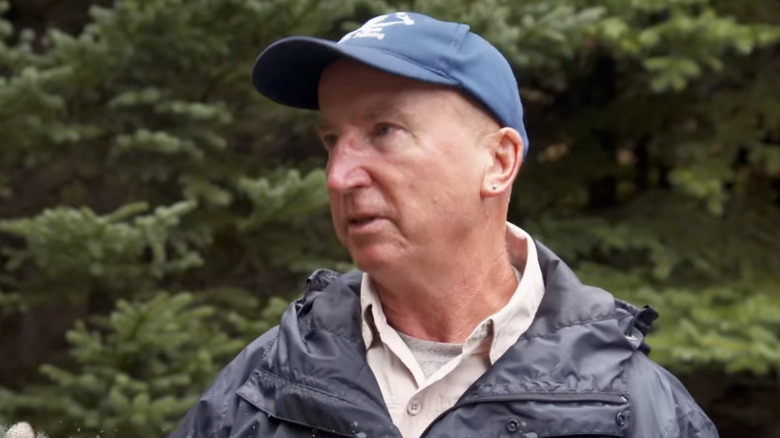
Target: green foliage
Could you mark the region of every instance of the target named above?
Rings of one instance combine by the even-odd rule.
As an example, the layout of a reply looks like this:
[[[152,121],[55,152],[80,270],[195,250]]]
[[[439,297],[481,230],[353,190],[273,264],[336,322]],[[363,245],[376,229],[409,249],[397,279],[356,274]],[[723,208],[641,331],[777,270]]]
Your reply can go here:
[[[646,285],[634,275],[590,263],[582,265],[578,272],[584,282],[597,283],[624,298],[636,303],[641,303],[653,306],[662,316],[650,338],[650,343],[653,347],[652,356],[655,360],[674,366],[677,371],[691,373],[700,369],[721,369],[730,374],[748,373],[758,375],[771,375],[777,368],[780,358],[780,295],[777,282],[727,283],[708,287],[693,291],[674,287],[654,288]]]
[[[467,23],[504,52],[517,71],[532,148],[515,188],[510,217],[565,258],[586,280],[641,305],[651,304],[662,312],[657,331],[650,336],[654,359],[680,372],[705,370],[727,376],[751,374],[777,392],[780,335],[780,125],[780,86],[776,81],[780,43],[780,6],[775,0],[528,0],[453,1],[449,0],[125,0],[83,11],[83,30],[71,34],[44,23],[37,32],[0,17],[0,295],[1,349],[16,328],[32,325],[43,338],[49,325],[35,318],[45,306],[59,306],[65,322],[90,316],[68,333],[69,356],[52,346],[47,354],[21,355],[15,373],[40,367],[39,381],[19,380],[0,363],[0,421],[29,418],[55,436],[158,436],[170,428],[236,350],[274,324],[286,302],[298,291],[307,272],[320,267],[350,268],[329,223],[322,154],[314,135],[312,114],[279,107],[254,93],[248,75],[257,52],[281,36],[297,34],[337,37],[378,12],[409,9]],[[717,387],[725,394],[731,377]],[[0,0],[0,14],[9,4]]]
[[[778,393],[780,326],[780,203],[778,160],[780,145],[780,88],[777,84],[780,3],[758,0],[737,3],[713,0],[528,1],[445,2],[432,0],[413,2],[415,8],[444,18],[464,20],[497,44],[515,66],[526,108],[526,122],[531,138],[531,152],[514,189],[512,219],[565,258],[588,283],[599,285],[639,305],[651,304],[661,312],[649,341],[654,359],[680,373],[716,372],[734,376],[734,383],[726,377],[695,394],[717,412],[729,412],[715,423],[764,424],[767,437],[777,430],[777,408],[753,405],[746,411],[732,411],[728,394],[743,390],[742,375],[764,376],[757,388],[776,398]]]
[[[44,308],[60,305],[65,323],[77,315],[92,315],[90,326],[80,324],[68,333],[69,357],[51,348],[43,354],[21,356],[14,371],[41,367],[41,383],[25,382],[1,371],[0,384],[15,388],[0,390],[0,418],[9,422],[23,417],[55,435],[158,436],[170,429],[237,349],[274,325],[284,305],[300,288],[303,272],[315,267],[344,266],[345,252],[337,243],[330,224],[320,155],[300,169],[290,169],[296,143],[304,150],[312,140],[301,140],[312,121],[269,104],[250,89],[248,70],[259,50],[285,32],[330,34],[336,22],[352,12],[352,2],[208,0],[188,1],[126,0],[108,7],[91,6],[82,32],[73,35],[51,27],[37,33],[0,19],[0,310],[2,349],[22,324],[33,325],[41,337],[51,336],[48,322],[34,317]],[[117,309],[107,321],[100,317],[120,299]],[[151,295],[156,290],[172,290],[172,297]]]
[[[653,304],[665,313],[665,323],[661,324],[654,340],[659,346],[656,352],[656,358],[667,363],[677,364],[677,368],[690,372],[707,367],[723,367],[727,373],[736,374],[742,372],[764,375],[774,372],[780,360],[780,340],[777,335],[780,330],[780,301],[776,285],[769,285],[756,291],[751,287],[712,288],[692,293],[682,290],[670,289],[662,291],[642,290],[629,296],[634,299]],[[668,321],[679,321],[673,327]]]
[[[171,430],[227,360],[247,343],[247,331],[266,330],[279,316],[279,304],[275,301],[253,324],[235,314],[229,316],[217,315],[218,309],[212,306],[197,304],[192,294],[182,293],[176,295],[158,294],[148,300],[133,302],[119,300],[116,309],[107,318],[95,317],[90,327],[80,321],[66,334],[75,367],[73,371],[50,365],[42,365],[41,371],[53,384],[30,387],[22,394],[3,396],[2,405],[28,414],[27,418],[36,418],[35,424],[56,436],[114,436],[121,437],[160,436]],[[229,337],[222,326],[231,321],[245,336]]]
[[[289,131],[291,142],[309,121],[299,122],[290,111],[268,110],[264,100],[250,91],[247,71],[258,50],[285,31],[328,33],[332,22],[352,10],[350,2],[204,1],[123,1],[110,8],[92,6],[89,23],[78,36],[48,28],[42,35],[18,28],[14,44],[0,45],[0,131],[4,133],[0,162],[0,194],[13,201],[0,204],[0,217],[16,219],[3,221],[1,232],[22,238],[23,242],[6,239],[0,260],[6,268],[0,279],[1,300],[15,309],[56,296],[121,296],[162,283],[189,289],[189,284],[230,285],[288,293],[301,283],[293,274],[314,265],[337,266],[344,257],[328,225],[327,200],[320,170],[304,174],[286,168],[286,159],[276,154],[275,132],[263,132],[263,125]],[[144,205],[156,207],[155,217],[136,217]],[[14,30],[2,21],[6,36]],[[95,212],[115,211],[105,217]],[[269,245],[268,235],[278,241]]]
[[[46,210],[34,218],[0,221],[0,231],[24,238],[27,245],[20,249],[7,248],[5,252],[7,259],[5,269],[11,273],[35,267],[37,281],[28,283],[28,294],[38,291],[50,292],[52,284],[65,282],[72,293],[80,286],[99,282],[105,291],[125,290],[150,285],[148,280],[161,278],[168,274],[180,272],[202,265],[202,259],[193,247],[205,243],[176,230],[181,218],[196,207],[193,202],[182,202],[170,207],[158,207],[152,215],[135,217],[131,222],[126,219],[148,208],[143,204],[130,204],[108,215],[99,216],[86,207],[80,209],[64,208]]]

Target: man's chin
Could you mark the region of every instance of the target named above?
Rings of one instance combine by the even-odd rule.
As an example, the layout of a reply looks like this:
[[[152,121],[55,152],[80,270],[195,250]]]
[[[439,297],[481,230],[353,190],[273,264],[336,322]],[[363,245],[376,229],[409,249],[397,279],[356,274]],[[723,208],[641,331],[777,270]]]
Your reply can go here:
[[[371,274],[375,274],[392,269],[394,265],[397,265],[398,257],[393,255],[385,248],[371,248],[364,247],[357,249],[350,249],[350,254],[353,261],[359,270]]]

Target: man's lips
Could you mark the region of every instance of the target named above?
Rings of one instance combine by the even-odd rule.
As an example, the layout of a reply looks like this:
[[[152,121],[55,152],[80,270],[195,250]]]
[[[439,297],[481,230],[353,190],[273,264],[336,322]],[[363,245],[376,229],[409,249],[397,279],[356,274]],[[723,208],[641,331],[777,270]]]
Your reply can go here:
[[[352,217],[346,220],[349,225],[363,225],[381,218],[382,217],[371,215],[366,215],[362,216]]]
[[[377,218],[378,217],[368,216],[370,217],[365,217],[353,219],[350,219],[349,222],[350,225],[363,225],[369,223]]]
[[[358,216],[352,216],[347,219],[347,224],[349,228],[358,228],[365,227],[384,218],[378,215],[360,215]]]

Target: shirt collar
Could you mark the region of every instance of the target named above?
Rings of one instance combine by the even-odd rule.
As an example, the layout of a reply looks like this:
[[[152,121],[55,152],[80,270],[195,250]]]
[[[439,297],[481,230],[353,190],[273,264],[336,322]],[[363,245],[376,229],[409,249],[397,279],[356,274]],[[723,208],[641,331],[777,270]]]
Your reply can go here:
[[[489,357],[492,364],[508,350],[528,328],[532,322],[544,294],[544,285],[536,247],[530,235],[519,227],[507,222],[506,227],[506,245],[510,261],[519,277],[518,286],[507,304],[497,312],[488,317],[475,327],[464,346],[464,354],[478,351],[485,341],[490,341]],[[383,311],[381,302],[368,274],[364,274],[361,283],[360,295],[362,322],[362,335],[367,350],[381,333],[390,328]]]
[[[535,244],[528,233],[511,223],[507,223],[506,241],[510,262],[521,275],[517,288],[507,304],[494,314],[478,325],[474,333],[483,325],[492,326],[492,338],[489,356],[492,364],[516,343],[518,339],[531,325],[544,295],[544,284]]]
[[[370,348],[375,338],[379,336],[380,330],[384,330],[388,326],[381,302],[373,286],[370,278],[368,274],[364,273],[361,281],[360,296],[362,323],[362,335],[366,349]]]

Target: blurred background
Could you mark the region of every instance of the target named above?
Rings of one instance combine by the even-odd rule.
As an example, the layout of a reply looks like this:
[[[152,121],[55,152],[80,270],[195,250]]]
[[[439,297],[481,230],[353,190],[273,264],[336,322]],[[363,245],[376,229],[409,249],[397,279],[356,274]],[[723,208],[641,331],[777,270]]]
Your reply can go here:
[[[303,34],[336,38],[374,15],[392,10],[412,10],[466,23],[500,48],[514,66],[525,104],[531,149],[514,191],[510,218],[558,253],[587,281],[641,306],[649,303],[662,314],[649,338],[651,357],[680,376],[726,437],[780,437],[780,41],[780,3],[776,0],[431,0],[410,1],[298,0],[0,0],[0,425],[27,419],[51,437],[162,437],[170,431],[218,372],[244,345],[274,324],[288,301],[300,295],[305,278],[315,268],[350,269],[349,259],[331,231],[323,172],[324,154],[315,135],[316,114],[275,106],[254,92],[248,72],[259,51],[282,35]]]

